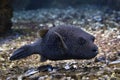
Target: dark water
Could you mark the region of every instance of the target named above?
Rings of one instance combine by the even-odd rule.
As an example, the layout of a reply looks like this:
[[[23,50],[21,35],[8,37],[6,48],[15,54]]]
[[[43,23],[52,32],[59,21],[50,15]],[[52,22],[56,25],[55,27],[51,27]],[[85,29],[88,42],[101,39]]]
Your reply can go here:
[[[103,6],[107,6],[111,8],[116,10],[120,10],[120,0],[13,0],[12,7],[13,5],[14,10],[29,10],[33,9],[46,8],[52,8],[50,7],[56,8],[56,7],[60,8],[64,8],[69,6],[72,7],[77,7],[81,5],[88,4],[92,4],[96,5],[100,7]]]

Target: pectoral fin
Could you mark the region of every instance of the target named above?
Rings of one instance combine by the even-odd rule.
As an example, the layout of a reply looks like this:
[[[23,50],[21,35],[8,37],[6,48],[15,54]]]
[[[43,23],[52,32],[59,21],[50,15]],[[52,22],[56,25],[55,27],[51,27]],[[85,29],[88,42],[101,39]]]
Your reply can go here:
[[[67,47],[67,46],[64,41],[62,37],[58,32],[53,32],[59,37],[63,50],[66,52],[68,48]]]

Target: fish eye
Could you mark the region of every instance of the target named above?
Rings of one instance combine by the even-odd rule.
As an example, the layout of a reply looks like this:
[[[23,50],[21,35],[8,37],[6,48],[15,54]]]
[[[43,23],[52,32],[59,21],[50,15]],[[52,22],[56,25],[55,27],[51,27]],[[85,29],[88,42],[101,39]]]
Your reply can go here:
[[[78,42],[81,46],[82,45],[86,44],[86,40],[84,38],[80,37],[79,36]]]

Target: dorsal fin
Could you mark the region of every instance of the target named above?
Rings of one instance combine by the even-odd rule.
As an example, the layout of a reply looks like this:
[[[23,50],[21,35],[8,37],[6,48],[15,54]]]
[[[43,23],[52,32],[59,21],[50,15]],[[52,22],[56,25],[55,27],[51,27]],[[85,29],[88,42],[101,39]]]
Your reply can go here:
[[[38,31],[38,37],[39,35],[42,39],[48,31],[50,29],[42,29]]]

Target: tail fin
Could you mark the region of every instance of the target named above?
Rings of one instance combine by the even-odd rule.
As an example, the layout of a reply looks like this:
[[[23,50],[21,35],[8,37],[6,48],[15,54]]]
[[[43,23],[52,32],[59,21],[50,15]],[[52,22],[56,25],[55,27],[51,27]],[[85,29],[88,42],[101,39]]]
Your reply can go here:
[[[33,54],[33,53],[30,47],[32,47],[30,45],[26,45],[24,46],[23,46],[18,49],[14,52],[10,58],[10,60],[15,60],[25,58]]]

